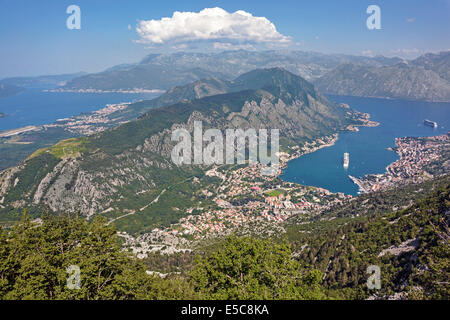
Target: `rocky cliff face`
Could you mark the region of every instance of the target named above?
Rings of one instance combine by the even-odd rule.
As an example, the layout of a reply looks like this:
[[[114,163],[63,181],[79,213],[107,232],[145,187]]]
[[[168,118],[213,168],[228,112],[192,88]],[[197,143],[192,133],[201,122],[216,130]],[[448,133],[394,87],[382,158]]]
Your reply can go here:
[[[323,92],[331,94],[388,98],[411,99],[434,101],[450,101],[450,83],[446,79],[442,78],[433,70],[411,64],[400,63],[393,66],[375,67],[377,68],[363,66],[352,64],[344,64],[324,75],[315,82],[315,85]]]
[[[430,53],[425,54],[412,61],[411,60],[411,64],[416,66],[425,68],[425,69],[433,71],[439,75],[443,79],[450,81],[450,50],[442,52],[436,54]]]

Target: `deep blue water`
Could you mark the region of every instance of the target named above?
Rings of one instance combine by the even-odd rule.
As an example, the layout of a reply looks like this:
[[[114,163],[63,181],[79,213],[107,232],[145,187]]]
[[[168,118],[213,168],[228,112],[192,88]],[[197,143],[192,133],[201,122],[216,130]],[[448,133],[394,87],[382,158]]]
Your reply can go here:
[[[144,93],[134,94],[112,93],[71,93],[65,92],[61,93],[47,92],[42,91],[45,88],[31,88],[16,95],[4,98],[0,98],[0,112],[7,114],[7,118],[0,118],[0,131],[17,128],[29,125],[40,125],[52,123],[59,119],[74,116],[81,113],[90,112],[103,108],[108,104],[112,104],[124,102],[130,102],[142,99],[151,99],[157,96],[157,94]]]
[[[377,173],[384,173],[386,166],[398,159],[397,153],[385,149],[395,146],[395,138],[407,136],[430,136],[444,134],[450,130],[450,103],[434,103],[413,101],[395,100],[341,96],[328,96],[332,101],[348,103],[352,108],[362,112],[366,112],[371,115],[371,119],[380,123],[379,127],[359,127],[360,132],[348,132],[339,134],[339,138],[334,146],[324,148],[291,161],[281,176],[283,180],[297,183],[325,188],[333,192],[342,192],[348,194],[357,195],[358,187],[349,179],[348,175],[360,177],[366,174]],[[342,165],[343,152],[350,152],[350,164],[346,171]],[[423,124],[423,119],[427,119],[438,122],[439,127],[434,129]]]

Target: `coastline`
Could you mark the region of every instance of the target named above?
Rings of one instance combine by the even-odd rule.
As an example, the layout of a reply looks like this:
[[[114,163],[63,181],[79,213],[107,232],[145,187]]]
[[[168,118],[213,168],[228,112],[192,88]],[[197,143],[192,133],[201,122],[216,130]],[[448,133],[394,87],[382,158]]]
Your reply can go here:
[[[401,100],[415,102],[421,102],[419,101],[434,103],[449,103],[450,101],[450,100],[440,100],[421,98],[401,97],[380,96],[362,95],[355,95],[338,93],[324,92],[326,95],[337,96],[351,97],[360,98],[381,99],[386,100]]]
[[[279,161],[280,161],[279,166],[278,173],[277,171],[276,177],[278,178],[282,175],[283,171],[288,165],[290,161],[301,157],[302,156],[315,152],[321,149],[326,147],[330,147],[334,145],[338,139],[338,132],[332,135],[319,138],[307,145],[316,144],[318,141],[319,145],[307,150],[300,151],[299,148],[294,153],[290,154],[286,157],[282,157],[285,153],[280,152]],[[312,187],[327,190],[321,187],[312,186]],[[291,182],[286,180],[280,179],[284,182]],[[323,143],[325,139],[329,141]],[[304,149],[306,146],[301,147]],[[328,189],[327,191],[331,193]]]
[[[31,125],[31,126],[22,127],[8,130],[0,132],[0,138],[6,138],[21,134],[22,133],[28,132],[31,131],[36,131],[40,129],[41,129],[42,126],[35,126]]]
[[[285,168],[286,167],[288,162],[292,160],[296,159],[307,154],[312,153],[326,147],[330,147],[334,145],[338,139],[338,133],[336,133],[329,136],[327,136],[315,139],[313,142],[309,143],[305,143],[305,146],[302,147],[302,149],[310,145],[317,144],[319,141],[319,145],[307,150],[300,151],[299,148],[295,152],[291,154],[286,158],[280,159],[280,165],[281,169]],[[324,140],[329,140],[324,143],[323,139]]]
[[[108,124],[113,123],[115,119],[111,118],[108,118],[108,116],[118,111],[126,109],[132,102],[124,102],[126,103],[109,104],[94,111],[87,113],[83,113],[69,117],[57,119],[53,122],[40,125],[32,125],[1,131],[0,132],[0,138],[8,138],[32,131],[37,131],[41,129],[55,128],[59,127],[66,131],[76,134],[88,135],[97,132],[103,128],[106,128]]]
[[[427,179],[437,175],[448,174],[448,169],[445,164],[445,152],[450,149],[450,132],[447,133],[439,136],[421,137],[403,137],[395,139],[396,147],[390,149],[399,155],[399,159],[387,165],[383,173],[375,174],[367,174],[360,178],[357,178],[349,175],[349,177],[358,187],[360,193],[366,193],[385,190],[400,185],[411,183],[420,183]]]
[[[45,92],[61,92],[82,93],[119,93],[128,94],[149,93],[161,93],[165,92],[165,90],[155,89],[144,89],[140,88],[128,89],[114,89],[110,90],[88,89],[71,89],[55,88],[57,89],[52,89],[42,90]]]
[[[347,176],[353,181],[353,183],[357,185],[359,190],[358,189],[358,194],[366,193],[369,191],[366,191],[363,185],[363,184],[360,179],[357,178],[350,175]]]
[[[330,136],[327,136],[314,140],[314,144],[322,142],[319,146],[314,147],[303,152],[299,152],[298,150],[284,159],[280,158],[280,169],[277,175],[278,178],[283,172],[283,168],[284,170],[287,166],[289,161],[299,158],[307,154],[315,152],[323,148],[334,146],[339,137],[339,133],[335,133]],[[363,123],[359,124],[350,124],[344,129],[348,132],[359,132],[359,127],[375,127],[380,125],[380,123],[375,121],[370,120],[370,113],[361,113],[361,118],[357,119]],[[360,188],[359,184],[354,180],[358,180],[358,179],[349,175],[349,178]],[[316,188],[324,189],[323,187],[312,186]],[[313,143],[305,143],[306,147],[307,146]],[[325,139],[329,139],[324,144],[323,141]],[[305,146],[301,147],[304,149]]]

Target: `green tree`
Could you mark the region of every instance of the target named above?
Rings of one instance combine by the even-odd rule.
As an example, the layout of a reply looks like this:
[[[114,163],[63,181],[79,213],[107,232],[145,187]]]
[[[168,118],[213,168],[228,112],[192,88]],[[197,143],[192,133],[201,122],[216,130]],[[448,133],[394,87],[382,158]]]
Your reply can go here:
[[[201,293],[202,298],[211,299],[321,299],[326,298],[319,283],[321,282],[321,274],[317,271],[312,271],[308,273],[303,273],[300,264],[291,258],[291,251],[288,245],[284,243],[278,244],[268,240],[260,240],[247,237],[239,238],[232,236],[226,238],[222,247],[208,256],[199,259],[191,274],[191,279],[195,289]]]
[[[107,224],[105,218],[97,217],[90,223],[79,217],[52,217],[44,215],[41,222],[34,222],[25,214],[21,220],[9,231],[0,231],[0,298],[5,299],[171,299],[187,297],[193,292],[187,288],[187,283],[181,279],[164,280],[146,274],[143,263],[121,249],[118,243],[115,227]],[[67,281],[70,276],[66,271],[69,266],[77,266],[80,271],[80,284],[79,289],[75,288],[71,289],[67,286]]]

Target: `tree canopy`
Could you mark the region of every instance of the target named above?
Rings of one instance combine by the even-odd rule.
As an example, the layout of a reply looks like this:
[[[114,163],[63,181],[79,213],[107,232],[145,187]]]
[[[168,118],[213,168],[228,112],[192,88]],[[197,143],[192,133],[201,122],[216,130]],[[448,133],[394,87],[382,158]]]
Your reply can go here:
[[[205,298],[218,299],[322,299],[326,297],[320,285],[321,279],[321,273],[315,270],[304,273],[299,262],[292,259],[290,247],[285,243],[275,243],[269,240],[261,240],[248,237],[242,238],[231,236],[225,240],[221,248],[207,257],[199,259],[191,275],[196,290],[203,290]]]
[[[88,300],[105,299],[315,299],[326,298],[320,286],[321,274],[315,271],[303,273],[299,263],[291,258],[291,250],[287,244],[249,238],[228,237],[218,250],[197,259],[192,271],[182,276],[171,276],[164,278],[147,274],[143,262],[121,248],[115,227],[107,224],[104,217],[96,217],[90,222],[78,217],[58,217],[45,215],[37,221],[25,214],[11,229],[0,231],[0,299],[84,299]],[[76,273],[79,269],[79,283]]]

